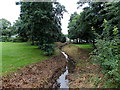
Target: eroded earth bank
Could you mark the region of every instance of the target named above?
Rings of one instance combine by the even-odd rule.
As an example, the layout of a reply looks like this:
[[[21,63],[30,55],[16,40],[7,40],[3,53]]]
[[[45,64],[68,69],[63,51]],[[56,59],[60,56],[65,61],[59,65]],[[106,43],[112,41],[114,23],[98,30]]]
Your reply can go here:
[[[71,88],[99,88],[103,86],[99,85],[96,87],[95,83],[96,84],[97,83],[96,79],[98,78],[99,79],[103,77],[102,73],[101,72],[100,65],[96,64],[93,64],[90,58],[89,59],[90,53],[90,52],[82,48],[72,45],[67,45],[63,47],[62,50],[63,51],[69,56],[70,60],[73,60],[74,63],[75,61],[74,66],[74,70],[73,72],[69,72],[68,76],[67,77],[69,80],[69,87]]]
[[[52,88],[53,83],[55,83],[55,82],[60,75],[65,71],[66,62],[65,58],[63,54],[62,54],[55,56],[47,60],[37,63],[26,66],[22,68],[14,73],[12,73],[2,78],[2,82],[3,82],[2,84],[3,88]]]
[[[6,76],[2,77],[2,87],[5,88],[53,88],[53,86],[56,82],[60,75],[64,73],[66,69],[66,65],[68,69],[68,75],[67,73],[66,77],[68,80],[68,87],[71,88],[95,88],[95,83],[96,78],[102,78],[103,75],[101,73],[100,66],[97,64],[95,64],[91,63],[91,61],[89,57],[89,52],[83,49],[76,46],[71,45],[67,45],[67,43],[61,44],[59,42],[58,47],[59,48],[63,51],[68,55],[68,59],[66,63],[66,57],[59,51],[59,54],[47,60],[33,64],[28,65],[22,68],[17,71]],[[100,85],[98,85],[98,88],[102,86]],[[59,88],[58,86],[57,88]]]

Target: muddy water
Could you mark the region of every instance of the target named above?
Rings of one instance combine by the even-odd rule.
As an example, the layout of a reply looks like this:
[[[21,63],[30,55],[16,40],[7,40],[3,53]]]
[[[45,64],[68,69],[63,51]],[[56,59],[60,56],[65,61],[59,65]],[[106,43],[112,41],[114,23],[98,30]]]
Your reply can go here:
[[[73,66],[74,63],[70,61],[74,61],[72,60],[71,60],[65,52],[61,51],[61,53],[65,56],[67,64],[66,63],[66,68],[65,72],[62,73],[57,80],[55,84],[53,84],[53,88],[66,88],[69,90],[69,85],[68,87],[69,80],[65,77],[69,74],[67,73],[70,73],[72,69],[73,72],[74,64]],[[72,68],[71,69],[71,67],[72,67]],[[59,90],[60,89],[58,89],[58,90]]]

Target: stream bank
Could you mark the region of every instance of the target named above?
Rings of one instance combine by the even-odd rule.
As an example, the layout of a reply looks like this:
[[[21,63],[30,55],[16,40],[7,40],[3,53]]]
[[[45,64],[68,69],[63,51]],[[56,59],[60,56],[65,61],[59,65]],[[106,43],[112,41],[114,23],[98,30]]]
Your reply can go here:
[[[49,59],[38,63],[32,64],[29,65],[24,67],[19,70],[4,77],[2,77],[2,87],[5,88],[52,88],[53,84],[54,83],[55,83],[59,76],[65,71],[66,67],[66,60],[63,54],[59,54],[61,55],[53,56],[53,57]]]
[[[56,83],[62,82],[60,81],[64,78],[63,82],[65,82],[65,83],[67,87],[65,88],[95,88],[94,83],[96,79],[96,77],[98,74],[100,79],[102,76],[100,68],[100,66],[95,64],[91,63],[91,60],[89,58],[89,53],[83,49],[76,46],[71,45],[67,45],[65,42],[65,44],[57,45],[59,46],[57,47],[62,49],[60,50],[64,52],[59,54],[47,60],[33,64],[31,64],[22,68],[19,70],[4,77],[2,77],[3,86],[1,87],[6,88],[56,88],[64,87],[62,85],[64,83],[61,83],[61,85],[61,86],[57,84],[58,85],[57,87],[53,87],[54,84]],[[98,88],[100,87],[102,86],[98,86]],[[65,47],[62,47],[63,46]]]
[[[53,88],[59,88],[57,89],[62,88],[69,89],[69,79],[67,77],[69,74],[70,73],[74,72],[75,64],[74,60],[72,60],[72,58],[64,52],[61,50],[61,53],[65,56],[66,60],[66,64],[67,62],[66,67],[66,71],[65,69],[64,73],[62,73],[53,85]]]
[[[65,82],[67,87],[65,88],[70,88],[67,86],[68,80],[69,79],[66,79],[67,74],[68,76],[68,70],[71,68],[68,68],[68,62],[65,53],[59,50],[57,50],[57,55],[52,57],[52,58],[49,59],[44,61],[32,64],[25,66],[22,68],[14,72],[2,77],[2,86],[0,87],[5,88],[63,88],[64,84],[63,82]],[[61,84],[61,86],[55,87],[52,86],[58,81],[62,83]],[[57,45],[58,47],[59,48],[60,48],[66,45],[68,43],[61,43]],[[61,82],[61,79],[63,79],[64,76],[64,80]],[[66,82],[67,80],[67,84]]]
[[[96,83],[97,78],[99,79],[103,77],[103,74],[102,76],[100,65],[96,64],[93,64],[90,58],[89,57],[89,52],[82,48],[72,45],[67,45],[63,47],[62,50],[63,51],[70,57],[72,58],[72,59],[75,63],[75,67],[73,72],[69,73],[67,77],[69,81],[69,87],[72,88],[95,88],[97,87],[93,84]],[[97,88],[103,87],[101,85],[97,85],[99,86]]]

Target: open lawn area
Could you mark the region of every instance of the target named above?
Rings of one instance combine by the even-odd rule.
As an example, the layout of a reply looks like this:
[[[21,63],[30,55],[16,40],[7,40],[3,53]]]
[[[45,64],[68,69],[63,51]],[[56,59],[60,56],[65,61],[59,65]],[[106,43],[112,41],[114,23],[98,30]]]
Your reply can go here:
[[[72,45],[78,46],[82,48],[93,48],[92,45],[93,44],[74,44]]]
[[[89,52],[91,52],[93,49],[93,45],[91,44],[73,44],[71,45],[77,46],[84,49]]]
[[[2,73],[3,75],[9,72],[17,70],[19,68],[29,64],[37,62],[48,59],[49,58],[51,57],[49,56],[44,56],[43,54],[43,50],[42,52],[39,48],[38,50],[38,46],[31,46],[30,44],[26,43],[20,43],[6,42],[0,42],[0,44],[2,43]]]

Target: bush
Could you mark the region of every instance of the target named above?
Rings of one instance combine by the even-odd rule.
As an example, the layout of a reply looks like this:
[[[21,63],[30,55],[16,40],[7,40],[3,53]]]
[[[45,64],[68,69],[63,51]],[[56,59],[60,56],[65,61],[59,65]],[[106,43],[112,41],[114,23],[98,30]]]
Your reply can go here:
[[[2,36],[0,39],[3,39],[0,41],[5,42],[24,42],[23,38],[21,37],[14,37],[16,38],[6,36]]]
[[[15,37],[17,38],[12,38],[12,42],[22,42],[21,37]]]
[[[40,45],[39,48],[44,51],[44,55],[48,55],[46,56],[53,55],[54,54],[54,50],[55,46],[54,44],[42,44],[44,45]]]
[[[119,51],[120,52],[119,44],[120,42],[119,43],[118,33],[117,33],[118,31],[116,27],[115,26],[113,31],[113,35],[112,39],[109,33],[110,32],[105,29],[103,31],[102,36],[101,34],[102,40],[100,37],[97,41],[96,46],[96,50],[95,48],[94,53],[96,53],[96,55],[91,57],[94,58],[92,59],[100,63],[102,68],[102,70],[105,76],[104,76],[103,80],[105,79],[106,81],[104,83],[104,87],[107,88],[116,88],[120,87],[120,73],[119,69],[120,57]],[[106,25],[105,28],[107,27]]]
[[[8,42],[9,41],[9,37],[7,36],[3,36],[1,38],[3,43],[4,42]]]

